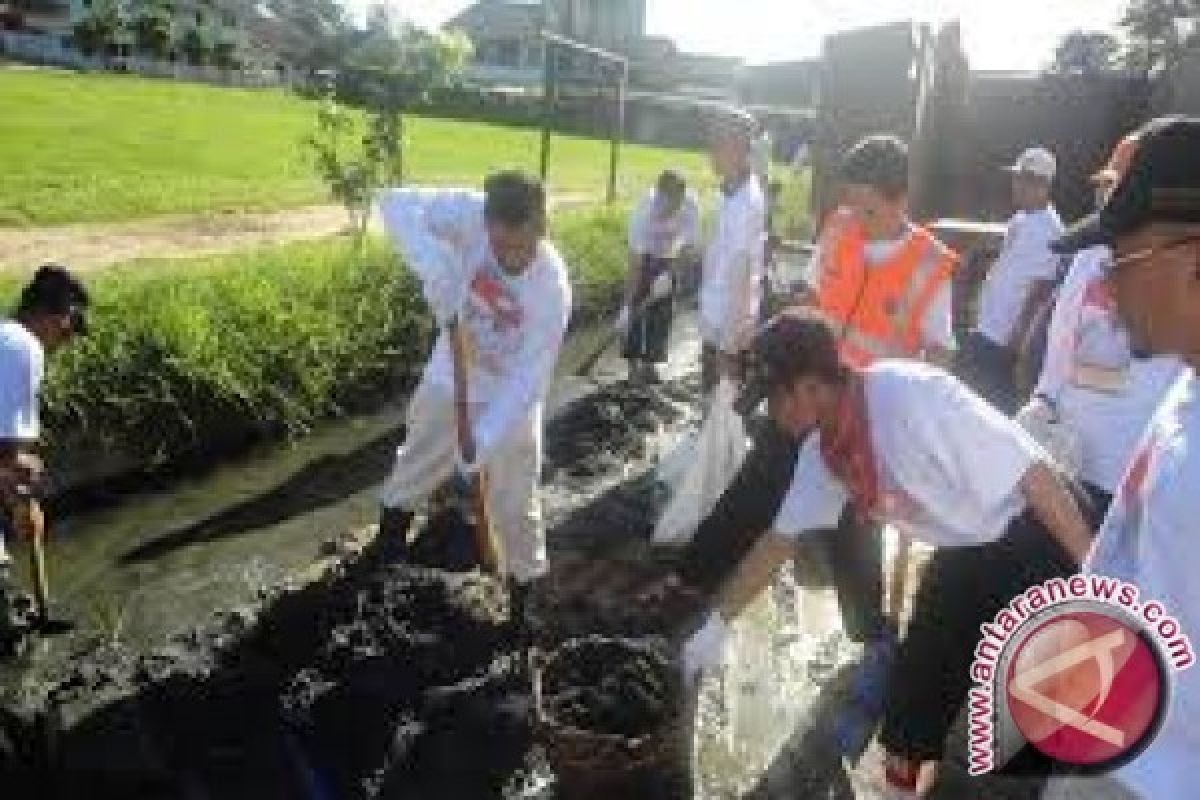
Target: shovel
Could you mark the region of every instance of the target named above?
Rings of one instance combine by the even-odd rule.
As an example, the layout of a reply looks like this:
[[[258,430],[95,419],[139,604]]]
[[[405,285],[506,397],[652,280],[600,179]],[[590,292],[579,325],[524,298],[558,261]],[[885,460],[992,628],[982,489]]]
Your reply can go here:
[[[14,524],[20,534],[30,542],[30,571],[34,585],[34,596],[36,616],[34,623],[34,630],[45,635],[56,635],[66,633],[74,629],[74,624],[68,620],[51,617],[49,605],[49,586],[44,553],[45,521],[44,513],[38,501],[31,496],[26,495],[19,498],[13,509]]]
[[[468,389],[469,365],[470,356],[468,342],[459,322],[455,320],[449,328],[453,360],[456,424],[459,447],[465,458],[473,461],[476,455],[471,435]],[[481,469],[474,484],[472,502],[476,514],[475,541],[481,564],[486,571],[495,575],[501,572],[502,556],[492,524],[487,501],[488,477],[486,470]]]

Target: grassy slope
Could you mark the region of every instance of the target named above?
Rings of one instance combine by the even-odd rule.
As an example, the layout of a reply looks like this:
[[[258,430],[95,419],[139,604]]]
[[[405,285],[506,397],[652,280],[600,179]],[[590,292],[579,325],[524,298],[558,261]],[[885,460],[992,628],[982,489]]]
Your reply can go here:
[[[114,448],[161,465],[236,453],[253,441],[305,433],[317,420],[340,413],[393,388],[397,377],[414,374],[424,360],[430,324],[413,282],[383,241],[371,241],[360,256],[347,239],[340,237],[220,256],[176,261],[147,260],[115,267],[88,281],[95,300],[91,335],[52,360],[45,400],[45,422],[51,440],[93,453]],[[553,219],[554,236],[571,266],[577,322],[610,312],[619,294],[625,259],[621,208],[564,212]],[[19,286],[12,278],[0,278],[0,306],[10,307]]]
[[[165,213],[284,207],[328,201],[324,190],[314,178],[301,142],[313,127],[313,104],[285,92],[226,89],[116,75],[80,75],[49,70],[0,70],[0,150],[6,157],[0,176],[0,225],[41,225],[136,218]],[[487,171],[502,166],[537,167],[539,137],[536,131],[441,119],[412,118],[408,131],[410,181],[476,185]],[[607,142],[569,137],[555,137],[550,182],[553,192],[601,194],[604,190],[608,160]],[[621,183],[623,194],[641,190],[664,165],[676,165],[703,180],[708,169],[698,154],[627,145]]]

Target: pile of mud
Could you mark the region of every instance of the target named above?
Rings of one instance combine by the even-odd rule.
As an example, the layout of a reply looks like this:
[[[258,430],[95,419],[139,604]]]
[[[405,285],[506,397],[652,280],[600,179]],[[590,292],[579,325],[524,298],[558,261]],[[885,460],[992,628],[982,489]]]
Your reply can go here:
[[[337,567],[309,586],[267,592],[256,609],[220,613],[209,626],[186,632],[152,653],[135,653],[108,642],[91,646],[0,713],[0,794],[56,800],[259,798],[330,800],[334,798],[463,799],[515,797],[541,763],[533,728],[532,677],[523,637],[515,636],[505,584],[476,572],[451,572],[442,552],[461,522],[433,519],[416,549],[432,566],[380,566],[370,554],[343,556]],[[547,492],[553,571],[535,593],[534,606],[549,614],[531,622],[538,648],[549,651],[564,640],[603,632],[639,637],[662,632],[680,620],[675,609],[630,602],[638,587],[663,572],[650,556],[645,538],[654,517],[649,485],[644,479],[609,490]],[[547,430],[547,466],[592,486],[636,458],[645,434],[687,413],[692,390],[675,386],[640,388],[621,383],[569,408]],[[662,717],[675,702],[651,669],[635,663],[618,669],[571,713],[577,722],[619,732],[639,730]]]

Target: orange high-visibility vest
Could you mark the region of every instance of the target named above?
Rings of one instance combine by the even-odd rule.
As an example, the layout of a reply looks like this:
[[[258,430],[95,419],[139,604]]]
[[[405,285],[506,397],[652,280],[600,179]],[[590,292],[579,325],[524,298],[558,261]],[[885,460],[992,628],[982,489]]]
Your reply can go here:
[[[843,213],[838,213],[830,222],[822,252],[817,296],[820,309],[831,318],[840,336],[842,358],[854,366],[863,367],[880,358],[915,358],[920,355],[922,330],[925,317],[937,293],[951,277],[958,257],[923,228],[915,226],[902,248],[887,262],[868,267],[865,261],[866,240],[861,225]]]

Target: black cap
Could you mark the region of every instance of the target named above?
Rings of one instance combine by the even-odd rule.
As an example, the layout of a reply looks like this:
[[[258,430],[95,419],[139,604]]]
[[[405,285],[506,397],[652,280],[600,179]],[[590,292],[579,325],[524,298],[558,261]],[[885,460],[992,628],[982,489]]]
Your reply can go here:
[[[1155,119],[1137,134],[1138,145],[1127,172],[1102,208],[1073,227],[1051,247],[1057,253],[1068,254],[1099,245],[1113,246],[1117,238],[1153,222],[1200,222],[1200,118],[1175,116]]]

